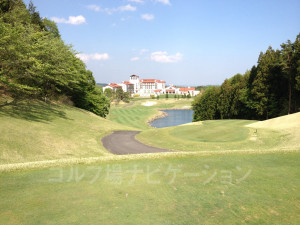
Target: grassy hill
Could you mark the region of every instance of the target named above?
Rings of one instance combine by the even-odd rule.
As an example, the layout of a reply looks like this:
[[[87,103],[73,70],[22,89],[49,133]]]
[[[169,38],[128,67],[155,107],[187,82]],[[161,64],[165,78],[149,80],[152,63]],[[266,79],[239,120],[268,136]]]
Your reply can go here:
[[[23,101],[13,105],[5,106],[0,108],[0,164],[15,163],[46,160],[75,158],[103,156],[109,154],[102,145],[101,138],[114,130],[127,130],[134,129],[129,127],[104,119],[89,112],[75,107],[59,104],[50,104],[39,101]]]
[[[282,130],[289,130],[300,129],[300,112],[298,113],[296,113],[279,117],[263,121],[261,121],[254,123],[248,125],[248,127],[259,128],[267,129]]]

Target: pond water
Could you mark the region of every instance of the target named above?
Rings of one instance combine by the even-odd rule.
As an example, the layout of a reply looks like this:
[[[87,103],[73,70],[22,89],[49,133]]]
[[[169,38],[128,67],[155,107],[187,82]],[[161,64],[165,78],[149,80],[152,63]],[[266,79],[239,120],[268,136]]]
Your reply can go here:
[[[166,127],[175,126],[183,124],[192,122],[193,118],[193,110],[160,110],[169,114],[167,116],[163,118],[157,119],[151,122],[150,124],[152,127],[161,128]]]

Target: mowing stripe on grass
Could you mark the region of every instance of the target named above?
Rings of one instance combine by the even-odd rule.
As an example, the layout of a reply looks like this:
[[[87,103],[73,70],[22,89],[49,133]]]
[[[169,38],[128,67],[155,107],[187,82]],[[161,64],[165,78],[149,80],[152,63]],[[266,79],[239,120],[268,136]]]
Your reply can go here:
[[[284,150],[281,149],[277,150],[237,150],[215,151],[188,152],[169,152],[146,154],[124,155],[115,155],[99,157],[78,158],[74,158],[54,160],[37,161],[33,162],[19,163],[0,165],[0,172],[8,172],[22,170],[37,169],[41,168],[62,167],[73,165],[82,164],[87,164],[85,165],[101,162],[117,161],[126,160],[152,159],[170,158],[174,157],[197,156],[202,156],[225,155],[230,155],[239,154],[237,155],[246,154],[272,154],[276,153],[281,154],[300,153],[300,149],[292,150]]]

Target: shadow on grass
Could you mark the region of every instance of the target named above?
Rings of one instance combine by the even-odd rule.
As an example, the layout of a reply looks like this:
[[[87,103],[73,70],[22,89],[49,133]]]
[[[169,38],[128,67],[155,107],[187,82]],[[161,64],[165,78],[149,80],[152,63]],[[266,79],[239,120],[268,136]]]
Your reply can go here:
[[[31,121],[47,123],[54,120],[54,119],[61,118],[70,120],[66,115],[64,111],[64,106],[50,103],[46,103],[39,101],[34,100],[30,101],[26,101],[14,102],[9,104],[3,105],[0,106],[0,116],[8,116],[20,119],[23,119]]]

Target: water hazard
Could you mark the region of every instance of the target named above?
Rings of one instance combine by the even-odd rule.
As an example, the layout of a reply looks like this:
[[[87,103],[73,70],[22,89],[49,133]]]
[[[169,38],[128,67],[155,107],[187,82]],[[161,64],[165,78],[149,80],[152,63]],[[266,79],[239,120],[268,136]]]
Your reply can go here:
[[[150,124],[152,127],[161,128],[166,127],[175,126],[183,124],[192,122],[193,118],[193,110],[160,110],[167,113],[169,115],[163,118],[157,119],[151,122]]]

